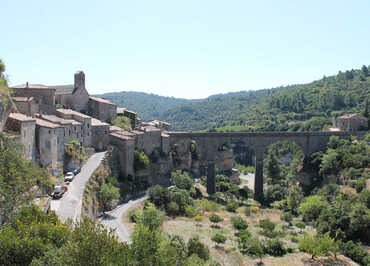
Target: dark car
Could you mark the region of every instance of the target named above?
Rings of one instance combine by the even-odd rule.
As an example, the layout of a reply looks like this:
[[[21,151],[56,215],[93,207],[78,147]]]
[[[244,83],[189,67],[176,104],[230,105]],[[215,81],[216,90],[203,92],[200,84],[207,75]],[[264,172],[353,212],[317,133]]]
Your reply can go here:
[[[54,190],[52,194],[52,197],[55,199],[60,199],[66,191],[67,189],[63,186],[55,186]]]
[[[77,167],[77,168],[73,170],[74,175],[76,175],[80,173],[81,171],[81,167]]]

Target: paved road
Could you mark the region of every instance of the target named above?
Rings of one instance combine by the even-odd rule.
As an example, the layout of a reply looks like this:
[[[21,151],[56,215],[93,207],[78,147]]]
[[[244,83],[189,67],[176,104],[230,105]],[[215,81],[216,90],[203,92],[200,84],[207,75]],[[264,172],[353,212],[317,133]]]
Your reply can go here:
[[[127,227],[123,224],[123,217],[126,212],[133,206],[147,199],[147,198],[146,194],[134,200],[131,200],[127,203],[119,205],[115,209],[111,211],[106,213],[106,217],[99,219],[100,223],[104,225],[107,228],[113,229],[116,233],[119,238],[122,242],[130,242],[130,233],[131,233]]]
[[[99,152],[92,155],[84,165],[81,170],[79,174],[75,176],[74,180],[69,184],[68,190],[61,199],[53,199],[51,203],[51,209],[56,211],[57,214],[63,223],[70,217],[73,221],[79,221],[81,216],[82,204],[82,199],[83,193],[88,181],[93,173],[101,163],[104,157],[106,152]]]

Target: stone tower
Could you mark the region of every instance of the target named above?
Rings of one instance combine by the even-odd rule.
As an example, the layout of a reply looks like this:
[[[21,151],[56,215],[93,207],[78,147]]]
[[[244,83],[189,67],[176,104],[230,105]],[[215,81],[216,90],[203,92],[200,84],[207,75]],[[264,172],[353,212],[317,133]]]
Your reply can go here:
[[[74,87],[77,89],[86,89],[85,86],[85,75],[83,71],[79,71],[75,73],[74,78]]]

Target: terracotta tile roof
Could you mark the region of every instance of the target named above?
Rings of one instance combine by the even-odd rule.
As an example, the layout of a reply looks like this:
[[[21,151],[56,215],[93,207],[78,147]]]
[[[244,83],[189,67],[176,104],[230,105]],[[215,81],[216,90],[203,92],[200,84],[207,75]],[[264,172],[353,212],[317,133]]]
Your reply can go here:
[[[96,101],[102,103],[113,105],[116,105],[114,104],[108,100],[107,99],[91,96],[89,98],[94,101]]]
[[[362,119],[367,119],[367,118],[357,113],[353,113],[355,114],[345,114],[339,117],[341,119],[357,118]]]
[[[126,135],[121,134],[114,132],[112,132],[108,135],[115,137],[116,137],[122,140],[129,140],[133,141],[134,139],[133,137]]]
[[[54,94],[58,95],[73,94],[75,90],[75,89],[73,84],[69,85],[56,85],[48,86],[48,87],[56,90],[56,93]]]
[[[45,85],[41,84],[19,84],[21,85],[17,85],[12,87],[10,87],[15,89],[19,88],[23,88],[38,89],[49,89],[49,87]]]
[[[91,126],[109,126],[109,124],[94,118],[91,118]]]
[[[8,117],[9,118],[20,121],[36,121],[36,119],[32,117],[24,115],[25,114],[17,113],[10,113]]]
[[[83,114],[79,112],[75,111],[71,109],[57,109],[57,112],[67,115],[77,116],[81,118],[91,118],[90,116]]]
[[[41,118],[45,120],[50,121],[50,122],[59,124],[64,125],[68,124],[71,125],[81,125],[81,123],[75,120],[71,119],[65,119],[58,117],[54,115],[41,115]]]
[[[42,119],[38,119],[37,117],[36,121],[36,125],[41,127],[52,128],[60,128],[61,126],[57,124],[53,123],[50,122]]]
[[[26,102],[33,101],[33,97],[12,97],[13,101],[18,102]]]

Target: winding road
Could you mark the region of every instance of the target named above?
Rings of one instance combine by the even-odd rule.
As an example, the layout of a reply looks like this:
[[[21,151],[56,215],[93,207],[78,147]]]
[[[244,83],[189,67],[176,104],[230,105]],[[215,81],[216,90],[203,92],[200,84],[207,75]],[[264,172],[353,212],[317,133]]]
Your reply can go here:
[[[131,200],[127,203],[122,204],[117,206],[114,210],[111,211],[106,213],[105,217],[99,218],[99,222],[105,226],[106,228],[113,229],[121,241],[122,242],[130,242],[130,232],[123,222],[123,217],[126,212],[133,206],[144,201],[147,197],[148,196],[144,195],[134,200]]]
[[[90,178],[94,172],[99,166],[102,162],[106,153],[107,152],[100,152],[92,155],[88,160],[83,166],[80,173],[75,176],[73,180],[69,185],[68,190],[61,199],[53,199],[51,202],[51,210],[54,210],[62,222],[64,222],[68,219],[72,219],[74,221],[80,221],[82,208],[82,199],[85,188]]]

